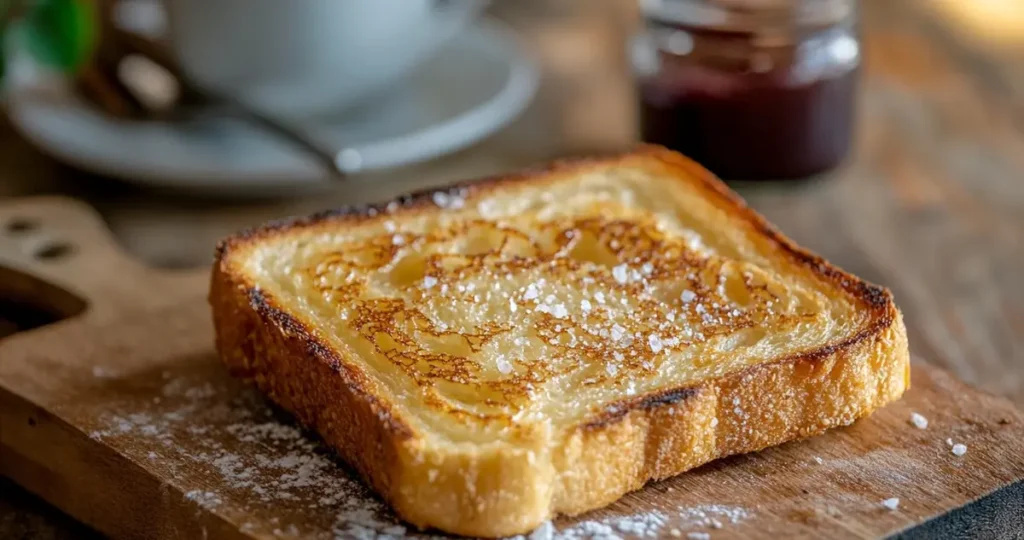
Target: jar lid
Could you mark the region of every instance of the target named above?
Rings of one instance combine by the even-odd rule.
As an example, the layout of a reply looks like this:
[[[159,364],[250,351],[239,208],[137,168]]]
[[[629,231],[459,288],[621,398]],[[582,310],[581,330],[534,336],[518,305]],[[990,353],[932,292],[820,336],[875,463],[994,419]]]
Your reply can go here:
[[[721,31],[756,32],[771,28],[788,27],[823,27],[838,24],[853,14],[853,0],[641,0],[642,13],[650,20],[664,24],[710,28]]]

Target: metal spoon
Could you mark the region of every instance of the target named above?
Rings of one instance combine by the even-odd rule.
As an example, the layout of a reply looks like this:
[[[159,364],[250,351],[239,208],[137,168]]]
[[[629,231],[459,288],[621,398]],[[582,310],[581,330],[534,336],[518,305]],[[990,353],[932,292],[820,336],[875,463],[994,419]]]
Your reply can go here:
[[[189,79],[161,54],[154,54],[148,41],[121,35],[117,41],[118,56],[101,62],[101,68],[90,71],[88,77],[80,77],[79,82],[89,85],[86,95],[103,108],[122,116],[127,115],[136,119],[176,122],[188,121],[203,117],[219,116],[244,119],[270,132],[299,149],[313,155],[333,180],[340,180],[346,176],[345,170],[352,170],[352,149],[341,150],[320,140],[303,126],[275,117],[257,109],[232,96],[204,88]]]

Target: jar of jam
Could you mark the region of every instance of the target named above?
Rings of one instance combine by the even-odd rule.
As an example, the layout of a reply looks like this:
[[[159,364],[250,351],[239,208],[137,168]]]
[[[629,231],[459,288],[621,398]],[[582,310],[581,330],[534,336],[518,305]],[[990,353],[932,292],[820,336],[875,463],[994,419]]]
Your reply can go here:
[[[642,139],[678,150],[699,162],[723,179],[787,179],[804,177],[835,168],[849,152],[853,130],[855,97],[860,61],[860,46],[856,30],[854,0],[664,0],[642,2],[646,23],[643,33],[633,41],[632,57],[639,84]]]

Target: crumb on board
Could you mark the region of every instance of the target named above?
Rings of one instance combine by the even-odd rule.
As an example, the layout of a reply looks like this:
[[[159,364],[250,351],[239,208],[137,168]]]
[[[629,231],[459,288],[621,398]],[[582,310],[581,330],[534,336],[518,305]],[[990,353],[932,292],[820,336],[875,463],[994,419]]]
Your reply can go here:
[[[107,369],[100,366],[94,366],[92,369],[92,373],[95,378],[109,378],[114,377],[113,373]]]
[[[917,412],[913,412],[910,417],[910,422],[918,429],[922,430],[927,429],[929,423],[927,418]]]
[[[891,511],[897,510],[900,504],[900,499],[895,497],[889,498],[882,501],[881,504],[886,508]]]

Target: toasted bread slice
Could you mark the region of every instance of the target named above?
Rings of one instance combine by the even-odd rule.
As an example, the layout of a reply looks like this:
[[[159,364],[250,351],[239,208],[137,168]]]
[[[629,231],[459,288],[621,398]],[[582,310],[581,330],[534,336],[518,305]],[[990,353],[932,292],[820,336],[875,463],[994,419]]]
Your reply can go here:
[[[559,514],[575,514],[606,505],[653,479],[671,476],[723,456],[753,451],[848,424],[900,396],[910,383],[906,328],[889,292],[839,270],[785,238],[708,172],[682,156],[660,148],[646,147],[622,156],[558,163],[544,169],[406,197],[385,205],[346,209],[272,223],[226,239],[218,249],[210,291],[219,353],[233,374],[249,380],[318,433],[409,523],[467,535],[495,536],[526,532]]]

